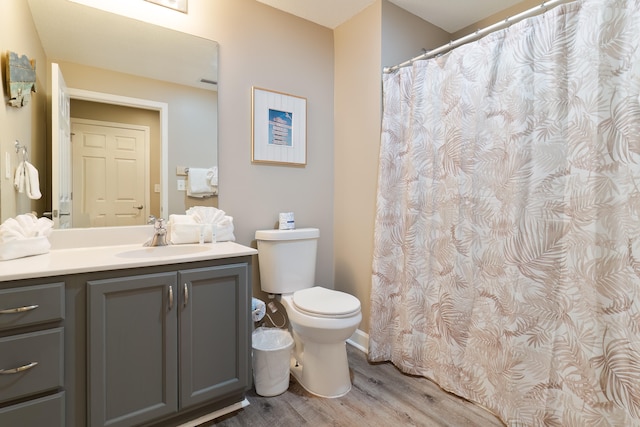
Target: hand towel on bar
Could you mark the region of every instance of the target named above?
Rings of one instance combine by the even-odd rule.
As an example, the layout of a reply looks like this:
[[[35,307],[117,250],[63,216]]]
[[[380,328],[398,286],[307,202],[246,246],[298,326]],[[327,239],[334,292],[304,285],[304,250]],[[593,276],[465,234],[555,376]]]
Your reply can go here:
[[[214,172],[214,168],[189,168],[188,175],[187,196],[200,198],[209,197],[217,194],[217,168]],[[216,183],[215,185],[212,185],[212,181]]]
[[[42,195],[41,194],[39,184],[39,175],[37,169],[32,164],[25,160],[18,165],[15,173],[14,184],[15,189],[20,193],[26,193],[30,199],[40,199]]]

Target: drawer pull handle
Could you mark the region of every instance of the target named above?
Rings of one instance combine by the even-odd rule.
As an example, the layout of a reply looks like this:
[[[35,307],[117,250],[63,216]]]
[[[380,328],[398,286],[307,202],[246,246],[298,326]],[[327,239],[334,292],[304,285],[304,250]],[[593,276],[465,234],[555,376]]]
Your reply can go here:
[[[170,285],[168,290],[169,296],[169,310],[172,310],[173,308],[174,297],[173,294],[173,287],[171,286]]]
[[[4,375],[15,374],[28,370],[38,365],[38,362],[32,362],[25,365],[16,368],[10,369],[0,369],[0,375]]]
[[[188,304],[189,296],[188,284],[186,283],[184,283],[184,289],[183,287],[184,297],[184,304],[185,308]]]
[[[36,305],[25,306],[21,307],[0,310],[0,314],[11,314],[20,313],[33,310],[39,307],[40,306],[36,304]]]

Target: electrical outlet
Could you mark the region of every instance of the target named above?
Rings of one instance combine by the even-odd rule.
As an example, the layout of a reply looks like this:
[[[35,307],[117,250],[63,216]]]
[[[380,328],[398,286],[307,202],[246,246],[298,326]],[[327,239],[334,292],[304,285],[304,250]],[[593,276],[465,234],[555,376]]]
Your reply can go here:
[[[186,189],[186,183],[184,179],[178,179],[177,182],[177,190],[180,191],[185,191]]]

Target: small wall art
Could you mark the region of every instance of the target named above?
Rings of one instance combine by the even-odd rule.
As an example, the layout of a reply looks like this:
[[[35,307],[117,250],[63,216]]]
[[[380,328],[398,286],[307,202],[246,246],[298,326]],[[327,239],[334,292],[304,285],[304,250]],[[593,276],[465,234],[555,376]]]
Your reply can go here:
[[[180,12],[187,13],[187,4],[188,0],[146,0],[146,1],[172,9]]]
[[[307,119],[306,106],[306,98],[274,91],[253,87],[252,100],[252,163],[263,163],[293,166],[305,166],[307,162],[306,149],[306,123]]]
[[[31,60],[25,55],[19,55],[14,52],[7,52],[6,73],[7,86],[9,97],[9,105],[16,107],[21,107],[27,104],[30,100],[31,92],[36,92],[36,81],[35,60]]]

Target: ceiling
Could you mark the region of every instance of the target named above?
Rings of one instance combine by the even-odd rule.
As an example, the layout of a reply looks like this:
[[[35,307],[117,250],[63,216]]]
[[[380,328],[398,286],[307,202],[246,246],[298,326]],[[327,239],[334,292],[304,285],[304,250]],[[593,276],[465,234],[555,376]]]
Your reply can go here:
[[[523,1],[524,0],[389,0],[394,4],[439,27],[450,33],[454,33],[459,30]],[[256,0],[260,2],[332,29],[345,22],[375,2],[377,0]]]
[[[217,82],[218,44],[209,40],[166,28],[81,4],[76,0],[27,0],[42,45],[48,58],[56,62],[65,61],[176,83],[208,90],[217,90],[217,85],[210,82]],[[150,6],[149,10],[141,10],[150,15],[157,6],[150,3],[140,2],[140,7]]]

